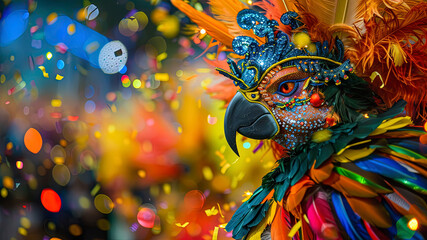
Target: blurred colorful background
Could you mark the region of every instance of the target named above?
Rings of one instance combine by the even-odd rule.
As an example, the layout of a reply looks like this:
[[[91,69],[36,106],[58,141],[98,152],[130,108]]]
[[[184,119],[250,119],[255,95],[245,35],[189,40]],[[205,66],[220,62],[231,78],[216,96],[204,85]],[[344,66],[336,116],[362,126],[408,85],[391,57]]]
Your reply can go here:
[[[240,159],[235,155],[226,143],[223,132],[224,102],[216,99],[237,90],[233,87],[223,88],[225,79],[215,73],[213,66],[226,58],[226,52],[221,52],[214,46],[205,51],[211,40],[204,29],[200,29],[167,1],[155,0],[82,0],[1,0],[0,6],[0,239],[226,239],[232,236],[223,229],[237,207],[248,198],[261,182],[261,178],[274,166],[276,160],[267,142],[251,140],[238,136]],[[199,11],[210,12],[205,1],[189,1]],[[249,0],[243,4],[253,3]]]

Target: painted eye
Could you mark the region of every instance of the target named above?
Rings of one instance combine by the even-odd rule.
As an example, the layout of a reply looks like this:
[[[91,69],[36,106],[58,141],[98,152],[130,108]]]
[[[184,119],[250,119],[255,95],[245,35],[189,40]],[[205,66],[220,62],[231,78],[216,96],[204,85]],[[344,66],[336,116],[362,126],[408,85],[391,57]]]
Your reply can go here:
[[[280,92],[286,94],[288,94],[293,91],[294,87],[295,87],[295,83],[293,82],[285,82],[280,85]]]
[[[277,93],[284,96],[291,96],[298,88],[299,83],[294,81],[286,81],[284,82],[283,82],[279,85]]]
[[[260,92],[247,92],[246,95],[247,99],[253,101],[258,100],[260,96],[259,93]]]

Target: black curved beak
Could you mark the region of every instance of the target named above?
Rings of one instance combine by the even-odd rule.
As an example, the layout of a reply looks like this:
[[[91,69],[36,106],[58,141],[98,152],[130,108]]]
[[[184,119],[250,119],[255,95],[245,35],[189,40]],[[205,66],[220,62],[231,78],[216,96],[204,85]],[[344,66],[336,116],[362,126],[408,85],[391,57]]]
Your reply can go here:
[[[243,96],[241,92],[237,92],[237,93],[230,102],[225,114],[224,124],[225,136],[229,145],[236,154],[239,155],[236,143],[236,131],[249,138],[256,139],[265,139],[272,138],[279,131],[279,127],[274,117],[266,107],[260,103],[250,102]]]

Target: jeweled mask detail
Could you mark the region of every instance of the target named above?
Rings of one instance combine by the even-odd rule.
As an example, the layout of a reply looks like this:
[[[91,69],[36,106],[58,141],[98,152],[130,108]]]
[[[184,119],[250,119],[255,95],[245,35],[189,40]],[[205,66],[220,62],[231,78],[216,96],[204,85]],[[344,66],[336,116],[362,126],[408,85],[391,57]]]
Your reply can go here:
[[[333,116],[332,109],[324,100],[320,89],[327,84],[340,84],[342,80],[346,80],[353,70],[349,61],[343,62],[344,48],[343,43],[336,37],[334,47],[330,51],[328,42],[311,42],[310,36],[306,32],[298,30],[303,24],[295,12],[288,12],[282,15],[281,22],[297,31],[291,36],[277,29],[278,23],[253,10],[245,9],[238,13],[237,20],[240,27],[247,30],[252,29],[256,36],[265,37],[266,41],[262,46],[253,38],[246,36],[238,36],[233,41],[233,49],[236,54],[245,57],[236,62],[228,58],[231,73],[222,69],[217,69],[221,74],[233,80],[235,85],[239,87],[242,94],[248,102],[261,104],[268,110],[273,117],[278,129],[276,134],[260,134],[269,136],[286,148],[291,150],[300,143],[308,141],[313,133],[325,127],[330,126],[331,121],[326,121]],[[257,134],[251,134],[256,138]]]

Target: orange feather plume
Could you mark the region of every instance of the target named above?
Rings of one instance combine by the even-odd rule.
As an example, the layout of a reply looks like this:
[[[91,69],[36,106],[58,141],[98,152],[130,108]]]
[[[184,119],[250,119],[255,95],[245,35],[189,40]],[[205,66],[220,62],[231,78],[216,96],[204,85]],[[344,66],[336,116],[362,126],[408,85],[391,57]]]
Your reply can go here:
[[[294,185],[290,187],[285,206],[286,211],[292,211],[295,207],[299,205],[303,199],[305,195],[306,191],[314,185],[314,183],[308,176],[304,176],[303,178]]]
[[[363,197],[366,198],[375,197],[379,195],[371,188],[353,180],[344,176],[340,175],[336,172],[332,172],[330,178],[326,179],[328,180],[323,181],[323,184],[328,185],[347,196]]]
[[[290,229],[290,227],[289,227],[287,218],[289,218],[289,213],[287,213],[284,209],[284,208],[279,205],[278,205],[276,209],[276,213],[273,221],[271,225],[270,231],[271,235],[271,239],[278,240],[283,240],[292,239],[288,236]]]
[[[375,92],[390,106],[398,100],[403,99],[408,102],[406,109],[408,115],[412,116],[417,123],[417,118],[427,119],[427,82],[425,78],[427,71],[427,42],[427,3],[422,0],[359,0],[354,9],[343,11],[338,9],[339,2],[335,0],[322,0],[318,1],[308,0],[295,1],[291,0],[263,0],[253,4],[265,10],[266,17],[276,20],[279,24],[279,30],[291,34],[289,26],[285,26],[280,23],[280,16],[287,11],[296,11],[305,25],[295,31],[308,31],[312,41],[328,41],[331,47],[334,43],[334,39],[337,35],[343,42],[346,48],[345,57],[352,62],[358,75],[368,81]],[[212,11],[216,19],[196,10],[182,0],[171,0],[174,5],[189,16],[194,22],[205,29],[215,39],[230,49],[232,41],[235,36],[242,35],[250,36],[262,43],[263,39],[257,37],[250,31],[241,29],[236,22],[237,12],[248,7],[237,0],[228,1],[222,0],[211,0]],[[336,18],[349,19],[357,19],[353,26],[341,23],[335,25]],[[228,85],[230,87],[234,90],[234,86]],[[226,86],[222,84],[221,89]]]
[[[251,37],[257,40],[261,44],[265,43],[265,39],[257,37],[251,30],[245,30],[240,27],[237,22],[237,15],[240,11],[244,9],[248,9],[248,7],[238,0],[211,0],[209,3],[211,7],[211,11],[217,20],[223,22],[228,29],[228,32],[234,37],[243,35]]]
[[[285,25],[281,23],[280,19],[283,14],[283,13],[287,12],[287,5],[286,7],[282,0],[271,1],[263,0],[258,2],[254,3],[254,5],[259,7],[264,10],[264,14],[268,19],[272,19],[277,21],[279,25],[278,28],[279,30],[289,34],[291,33],[291,29],[290,26]],[[289,5],[293,7],[294,10],[295,6],[293,4],[289,3]]]
[[[200,27],[206,30],[207,33],[215,39],[223,44],[229,48],[233,47],[232,46],[232,42],[235,37],[229,33],[228,28],[225,24],[213,18],[202,12],[198,11],[188,4],[182,0],[171,0],[171,3],[177,8],[184,13],[195,23]]]
[[[390,216],[388,212],[382,204],[375,198],[363,198],[351,197],[345,196],[352,209],[363,219],[369,223],[375,226],[382,228],[389,228],[392,224]]]
[[[408,114],[414,117],[421,117],[425,119],[427,115],[426,109],[427,105],[427,82],[425,78],[427,71],[427,61],[425,58],[427,54],[427,48],[425,40],[427,37],[427,3],[421,3],[406,11],[404,7],[394,10],[387,8],[380,18],[374,13],[372,18],[364,23],[365,27],[365,33],[359,37],[353,47],[347,49],[346,55],[356,66],[357,71],[360,76],[367,78],[375,71],[379,73],[385,81],[383,82],[377,80],[372,83],[373,89],[382,97],[386,104],[390,106],[399,99],[403,99],[408,102],[407,108]],[[362,29],[355,29],[355,31],[362,31]]]

